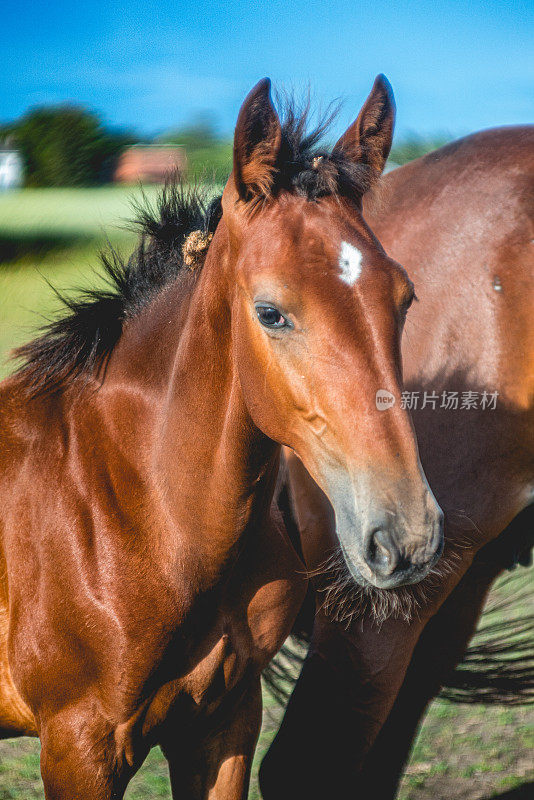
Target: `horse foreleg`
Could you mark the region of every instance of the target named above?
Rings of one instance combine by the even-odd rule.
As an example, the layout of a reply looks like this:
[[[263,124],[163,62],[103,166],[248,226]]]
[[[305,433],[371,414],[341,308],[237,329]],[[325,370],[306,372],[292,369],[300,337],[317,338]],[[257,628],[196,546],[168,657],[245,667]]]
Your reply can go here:
[[[219,726],[215,733],[208,734],[202,742],[192,747],[190,743],[184,743],[183,731],[178,731],[176,737],[172,736],[172,731],[168,732],[161,744],[169,765],[172,793],[173,798],[183,800],[246,800],[248,792],[253,757],[261,725],[261,687],[258,680],[233,712],[229,720]]]
[[[332,663],[325,659],[321,654],[314,652],[305,661],[300,676],[292,694],[279,730],[260,767],[260,787],[264,800],[291,800],[296,797],[319,798],[351,796],[339,792],[336,780],[336,769],[350,753],[347,732],[353,721],[353,716],[347,702],[347,688],[343,677]]]
[[[357,797],[359,777],[369,752],[387,719],[401,689],[418,642],[427,624],[438,612],[441,606],[455,588],[471,562],[472,557],[466,550],[455,575],[449,575],[431,601],[410,622],[392,617],[379,626],[368,616],[354,623],[349,631],[325,617],[321,611],[317,613],[310,652],[291,698],[279,731],[261,767],[260,780],[264,798],[290,798],[300,791],[309,799],[324,797],[326,792],[334,796]]]
[[[510,566],[516,561],[525,562],[532,543],[532,525],[534,518],[534,505],[518,514],[497,540],[481,549],[466,574],[436,614],[429,622],[420,638],[404,682],[395,704],[368,757],[358,780],[363,789],[363,794],[372,790],[374,796],[383,800],[389,800],[394,797],[416,733],[422,717],[429,703],[437,694],[450,673],[460,662],[475,630],[488,592],[493,582],[506,566]]]
[[[376,797],[380,800],[393,799],[421,718],[429,702],[438,692],[447,674],[458,664],[475,629],[488,591],[502,567],[482,551],[461,580],[426,624],[416,619],[406,629],[400,621],[393,621],[374,639],[373,627],[346,635],[336,626],[323,620],[314,633],[313,654],[307,660],[289,704],[282,725],[259,771],[264,799],[291,797],[299,786],[308,798],[322,797],[326,791],[345,797]]]
[[[356,777],[372,744],[389,713],[399,690],[424,623],[418,621],[411,624],[389,619],[380,630],[370,621],[366,621],[363,628],[349,634],[339,625],[333,624],[318,613],[310,652],[290,701],[280,729],[261,767],[260,780],[264,800],[290,798],[300,794],[308,798],[357,797]]]
[[[99,717],[93,705],[87,704],[83,706],[75,706],[55,714],[40,724],[41,751],[41,773],[44,785],[46,800],[122,800],[128,782],[141,762],[132,767],[117,741],[115,731]]]
[[[365,797],[372,796],[378,800],[392,800],[396,795],[399,783],[421,720],[429,703],[438,693],[447,676],[459,663],[474,632],[488,591],[499,569],[486,569],[475,563],[422,633],[402,687],[386,722],[380,732],[366,760],[361,773],[358,777],[358,795]]]

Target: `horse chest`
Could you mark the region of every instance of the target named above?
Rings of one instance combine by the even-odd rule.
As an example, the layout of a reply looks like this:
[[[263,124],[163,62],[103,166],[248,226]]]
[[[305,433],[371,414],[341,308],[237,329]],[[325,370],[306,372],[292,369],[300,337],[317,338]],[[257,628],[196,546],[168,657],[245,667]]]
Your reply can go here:
[[[238,698],[251,682],[258,679],[262,671],[279,649],[288,635],[296,613],[302,601],[305,583],[296,571],[283,570],[281,576],[265,575],[259,564],[257,571],[252,570],[245,581],[241,579],[238,585],[229,584],[227,596],[222,599],[220,609],[209,627],[195,623],[186,626],[187,630],[199,632],[194,641],[186,633],[189,668],[170,678],[173,670],[180,671],[183,654],[173,647],[164,656],[161,673],[170,677],[157,689],[146,712],[145,733],[156,728],[171,716],[179,716],[183,721],[193,718],[206,720],[218,719],[230,697]]]

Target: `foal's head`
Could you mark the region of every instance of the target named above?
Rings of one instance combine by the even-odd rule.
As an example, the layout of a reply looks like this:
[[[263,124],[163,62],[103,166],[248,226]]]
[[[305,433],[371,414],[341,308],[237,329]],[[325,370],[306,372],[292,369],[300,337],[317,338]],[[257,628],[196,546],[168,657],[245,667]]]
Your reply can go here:
[[[295,117],[283,126],[270,100],[269,81],[263,80],[252,90],[241,108],[235,134],[233,171],[223,194],[223,227],[228,238],[228,267],[232,297],[232,342],[244,399],[255,424],[269,437],[292,448],[331,501],[336,517],[337,534],[347,566],[357,583],[386,588],[423,579],[442,550],[442,515],[423,475],[410,418],[400,405],[401,379],[400,341],[404,320],[415,291],[403,268],[387,256],[361,215],[361,195],[382,172],[391,144],[395,105],[388,82],[380,76],[358,117],[329,153],[313,150]],[[398,400],[384,410],[376,396],[383,389]]]

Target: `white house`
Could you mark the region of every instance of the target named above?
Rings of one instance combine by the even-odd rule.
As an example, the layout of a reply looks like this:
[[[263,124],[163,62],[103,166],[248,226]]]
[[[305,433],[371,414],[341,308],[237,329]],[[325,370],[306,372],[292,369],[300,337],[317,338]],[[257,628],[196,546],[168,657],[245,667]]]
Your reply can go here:
[[[16,149],[0,148],[0,192],[21,186],[23,182],[23,162],[20,154]]]

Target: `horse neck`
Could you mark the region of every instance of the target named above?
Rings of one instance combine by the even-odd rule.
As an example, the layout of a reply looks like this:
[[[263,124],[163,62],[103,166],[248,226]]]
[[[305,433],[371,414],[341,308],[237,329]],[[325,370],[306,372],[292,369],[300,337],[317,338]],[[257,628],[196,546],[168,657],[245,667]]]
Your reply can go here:
[[[186,300],[187,312],[173,329],[174,316],[167,311],[184,303],[179,285],[170,288],[165,303],[167,312],[149,335],[143,358],[149,361],[156,356],[163,340],[169,356],[164,390],[161,395],[151,443],[153,477],[171,536],[178,536],[183,549],[198,556],[204,566],[209,565],[214,574],[228,561],[246,530],[263,523],[270,509],[278,465],[279,448],[259,431],[252,420],[244,402],[232,350],[230,309],[224,274],[225,246],[224,235],[214,237],[203,269]]]

